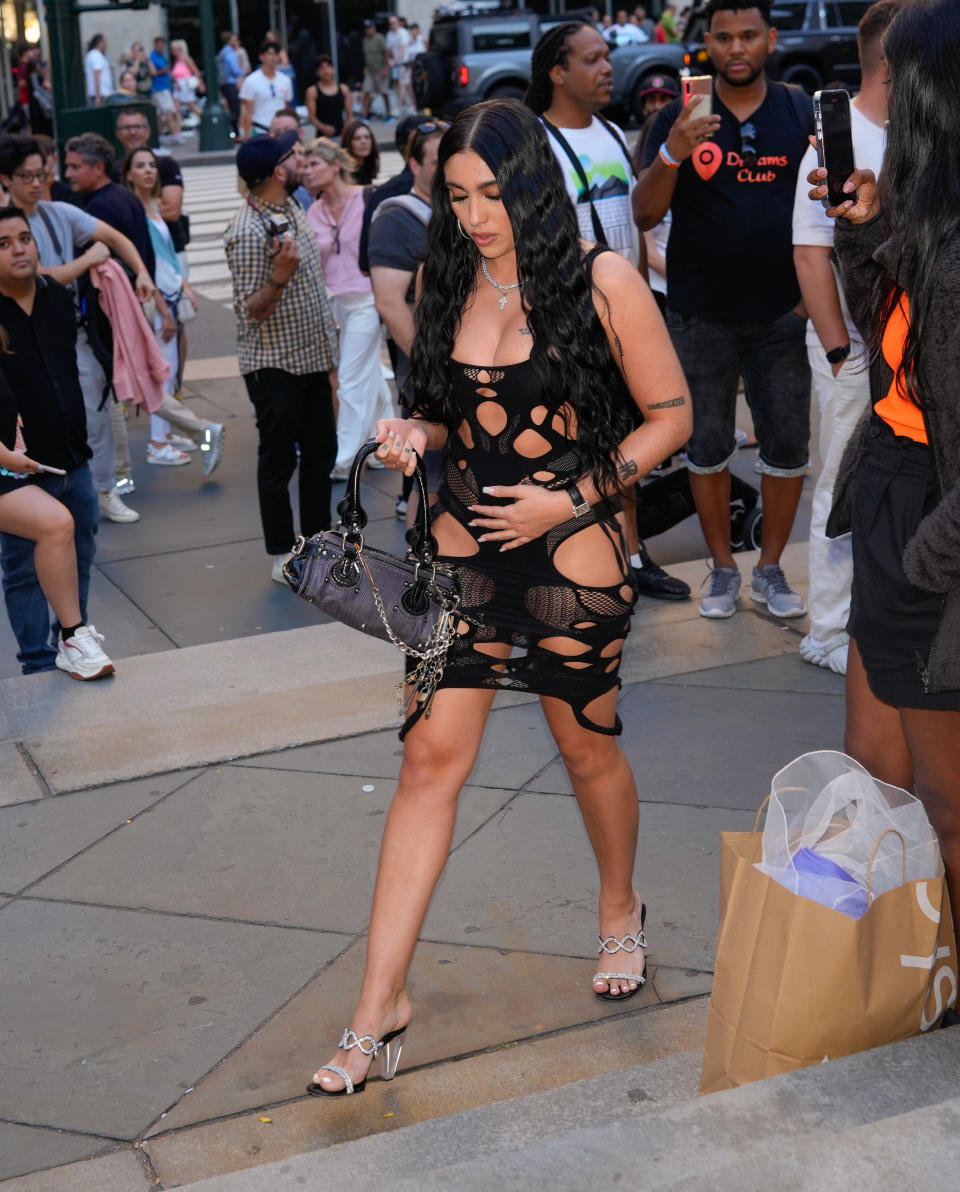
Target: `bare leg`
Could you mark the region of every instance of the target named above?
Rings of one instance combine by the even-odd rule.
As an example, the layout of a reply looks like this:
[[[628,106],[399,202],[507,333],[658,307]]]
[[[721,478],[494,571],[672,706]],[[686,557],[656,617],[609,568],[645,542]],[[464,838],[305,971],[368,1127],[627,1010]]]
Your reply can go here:
[[[785,478],[763,474],[761,482],[763,513],[761,552],[757,565],[779,564],[780,558],[789,538],[794,522],[804,482],[803,476]],[[729,507],[726,512],[729,521]]]
[[[447,859],[455,821],[458,796],[476,757],[495,691],[448,689],[436,693],[430,718],[420,720],[407,735],[398,786],[384,828],[368,936],[366,967],[359,1002],[349,1024],[358,1035],[371,1034],[379,1040],[388,1032],[406,1025],[412,1014],[406,987],[407,972],[433,890]],[[370,1062],[357,1048],[348,1051],[339,1050],[332,1062],[346,1069],[355,1084],[364,1078]],[[325,1089],[334,1093],[345,1086],[341,1076],[324,1071],[314,1078]]]
[[[62,626],[74,626],[82,622],[79,603],[77,563],[74,536],[74,520],[65,505],[37,486],[28,483],[23,489],[0,496],[0,530],[35,542],[34,566],[40,587]]]
[[[730,474],[728,468],[720,472],[707,474],[689,473],[691,490],[704,537],[711,556],[717,567],[735,567],[730,538]]]
[[[953,912],[956,945],[960,949],[960,788],[957,777],[960,767],[960,711],[931,711],[901,708],[899,712],[913,764],[916,783],[916,794],[923,804],[931,823],[939,839],[945,870],[947,887]]]
[[[846,680],[846,713],[844,739],[844,750],[863,765],[874,778],[910,791],[914,790],[914,769],[901,721],[901,714],[896,708],[879,700],[870,689],[856,642],[850,639]]]
[[[541,700],[548,722],[563,757],[597,861],[600,880],[599,915],[601,937],[622,937],[639,929],[640,906],[633,884],[638,827],[638,798],[632,771],[615,738],[583,728],[576,720],[567,702],[546,696]],[[619,952],[614,959],[601,955],[598,968],[643,974],[645,966],[643,952],[639,949],[633,953]],[[613,690],[589,707],[588,718],[599,724],[613,724],[618,691]],[[638,981],[594,979],[593,990],[619,995],[637,989]]]

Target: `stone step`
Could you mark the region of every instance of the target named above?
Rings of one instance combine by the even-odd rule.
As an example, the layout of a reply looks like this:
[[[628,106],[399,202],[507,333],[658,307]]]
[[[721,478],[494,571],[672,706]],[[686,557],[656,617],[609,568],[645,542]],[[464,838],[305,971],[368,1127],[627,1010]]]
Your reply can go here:
[[[70,682],[59,672],[0,680],[0,769],[28,787],[36,780],[37,794],[58,793],[382,729],[399,724],[394,686],[400,677],[399,654],[393,646],[335,623],[301,628],[119,659],[116,677],[96,683]],[[805,621],[786,625],[745,599],[740,614],[719,626],[698,616],[696,599],[677,604],[643,599],[625,647],[621,672],[624,683],[645,681],[794,652]],[[670,568],[696,590],[705,570],[699,561]],[[792,574],[803,573],[806,546],[791,543],[783,557]],[[748,577],[756,552],[739,557],[742,574]],[[498,697],[498,705],[532,698],[507,693]]]
[[[192,1192],[288,1192],[305,1187],[350,1187],[353,1192],[386,1188],[402,1192],[488,1192],[492,1189],[582,1189],[585,1185],[748,1192],[773,1188],[845,1192],[860,1178],[874,1189],[955,1187],[960,1146],[960,1099],[956,1074],[960,1063],[960,1031],[940,1031],[700,1099],[694,1096],[700,1067],[699,1052],[679,1053],[643,1067],[627,1069],[309,1154],[188,1185]]]

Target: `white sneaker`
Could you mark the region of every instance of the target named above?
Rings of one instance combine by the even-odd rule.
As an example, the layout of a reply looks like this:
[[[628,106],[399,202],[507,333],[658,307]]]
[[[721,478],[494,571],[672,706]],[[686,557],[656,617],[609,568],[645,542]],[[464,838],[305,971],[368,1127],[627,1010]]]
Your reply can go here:
[[[803,661],[829,669],[835,673],[845,675],[847,668],[849,637],[846,632],[842,631],[826,642],[820,642],[808,635],[801,640],[798,649]]]
[[[152,443],[148,443],[147,450],[147,463],[162,466],[182,466],[190,463],[190,456],[167,443],[158,449]]]
[[[61,635],[58,642],[58,650],[54,665],[77,680],[86,681],[98,679],[113,674],[116,668],[99,644],[104,640],[102,635],[98,633],[93,625],[79,627],[70,639],[65,641]]]
[[[274,556],[271,571],[271,579],[286,586],[289,586],[283,572],[283,566],[292,556],[290,552]]]
[[[115,489],[98,492],[99,513],[101,518],[118,523],[133,523],[139,521],[140,517],[139,513],[126,506],[117,491]]]
[[[203,439],[200,444],[200,450],[202,454],[201,466],[203,477],[209,476],[217,467],[222,460],[225,440],[225,429],[222,423],[211,423],[204,433]]]
[[[199,450],[199,443],[190,438],[174,434],[167,434],[167,443],[176,449],[183,452],[190,453]]]

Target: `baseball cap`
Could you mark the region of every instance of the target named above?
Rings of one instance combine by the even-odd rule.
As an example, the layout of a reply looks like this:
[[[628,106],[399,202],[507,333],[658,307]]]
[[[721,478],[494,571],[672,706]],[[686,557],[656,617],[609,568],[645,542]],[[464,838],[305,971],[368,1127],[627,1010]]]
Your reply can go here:
[[[641,97],[653,94],[665,94],[675,98],[679,95],[679,88],[676,80],[670,76],[660,75],[655,75],[648,79],[645,87],[638,93]]]
[[[258,183],[269,177],[281,159],[291,152],[299,138],[297,130],[290,130],[275,137],[264,135],[259,135],[245,142],[237,152],[236,165],[240,177],[249,185]]]

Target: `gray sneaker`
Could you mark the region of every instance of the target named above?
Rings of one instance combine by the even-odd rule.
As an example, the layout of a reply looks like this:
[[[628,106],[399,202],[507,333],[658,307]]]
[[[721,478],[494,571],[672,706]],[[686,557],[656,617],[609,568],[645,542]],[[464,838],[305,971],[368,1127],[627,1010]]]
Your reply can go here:
[[[210,423],[209,427],[205,430],[203,438],[199,445],[199,449],[201,453],[201,472],[204,477],[209,476],[217,467],[221,461],[223,454],[225,434],[225,429],[222,423]]]
[[[736,601],[740,591],[741,581],[739,570],[735,567],[712,567],[709,576],[709,587],[705,595],[701,598],[698,611],[702,617],[723,619],[731,617],[736,612]]]
[[[786,579],[782,568],[777,564],[769,564],[760,568],[754,567],[750,595],[751,599],[766,606],[773,615],[785,619],[803,616],[807,610],[802,597],[791,588]]]

